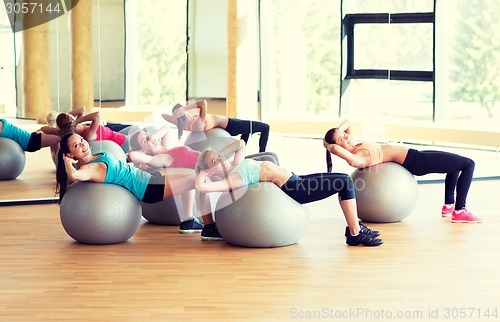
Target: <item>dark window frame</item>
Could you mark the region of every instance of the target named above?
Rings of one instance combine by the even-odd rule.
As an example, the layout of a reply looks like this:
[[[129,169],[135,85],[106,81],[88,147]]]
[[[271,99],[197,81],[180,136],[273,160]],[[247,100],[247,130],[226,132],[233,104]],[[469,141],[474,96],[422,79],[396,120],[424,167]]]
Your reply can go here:
[[[346,39],[346,72],[345,79],[360,79],[360,78],[400,80],[415,81],[434,81],[434,70],[430,71],[391,70],[385,69],[354,69],[354,54],[355,50],[354,45],[354,28],[356,24],[370,24],[419,23],[432,23],[435,30],[435,14],[432,12],[424,12],[422,13],[399,13],[395,14],[385,13],[359,14],[346,14],[343,19],[342,25],[343,29],[343,35]],[[435,56],[433,52],[433,61]]]

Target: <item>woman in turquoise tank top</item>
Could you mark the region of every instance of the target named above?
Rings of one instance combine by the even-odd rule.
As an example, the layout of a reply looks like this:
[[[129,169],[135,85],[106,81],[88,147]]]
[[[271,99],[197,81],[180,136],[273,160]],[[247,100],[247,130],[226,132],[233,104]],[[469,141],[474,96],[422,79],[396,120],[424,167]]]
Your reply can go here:
[[[208,149],[201,153],[195,171],[197,175],[196,180],[196,190],[204,193],[229,191],[259,182],[274,182],[283,192],[296,201],[303,204],[324,199],[338,193],[339,201],[347,223],[345,231],[346,243],[352,246],[360,245],[367,246],[378,246],[384,242],[377,238],[381,233],[371,230],[358,221],[354,188],[354,184],[350,176],[344,173],[316,173],[304,175],[298,175],[269,161],[257,161],[245,158],[244,153],[245,142],[241,140],[232,144],[218,153]],[[224,156],[236,150],[232,163],[227,162]]]
[[[0,118],[0,137],[8,138],[16,142],[22,147],[24,151],[30,152],[34,152],[39,150],[44,147],[52,146],[58,143],[60,139],[58,136],[54,135],[46,134],[42,132],[38,131],[33,132],[29,132],[14,125],[9,122],[4,118]]]
[[[116,160],[111,156],[105,153],[101,153],[93,155],[87,141],[78,134],[74,133],[68,133],[61,137],[56,176],[56,193],[60,194],[59,204],[72,181],[89,181],[99,183],[109,183],[119,185],[127,189],[135,195],[138,200],[148,203],[155,203],[176,195],[180,195],[194,189],[195,176],[193,170],[186,169],[181,171],[168,172],[164,175],[149,173],[134,167],[130,164]],[[164,180],[159,184],[155,184],[153,178],[158,177]]]

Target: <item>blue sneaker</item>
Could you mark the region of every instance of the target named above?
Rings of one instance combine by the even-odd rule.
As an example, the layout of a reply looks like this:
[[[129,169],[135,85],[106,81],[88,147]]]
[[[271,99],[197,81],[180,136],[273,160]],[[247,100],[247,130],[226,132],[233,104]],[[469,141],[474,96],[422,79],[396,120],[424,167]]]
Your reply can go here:
[[[191,218],[191,219],[184,221],[180,224],[180,233],[183,234],[188,234],[196,232],[201,232],[203,225],[199,222],[197,218]]]

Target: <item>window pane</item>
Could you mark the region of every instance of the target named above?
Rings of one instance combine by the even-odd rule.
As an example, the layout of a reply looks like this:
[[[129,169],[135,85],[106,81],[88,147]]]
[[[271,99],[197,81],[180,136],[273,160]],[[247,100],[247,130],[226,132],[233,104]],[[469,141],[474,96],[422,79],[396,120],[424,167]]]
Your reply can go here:
[[[433,71],[433,29],[432,24],[425,23],[415,24],[399,24],[356,24],[354,28],[355,33],[354,35],[355,43],[354,47],[355,59],[355,69],[377,69],[406,70]]]
[[[344,6],[343,4],[344,13],[393,13],[428,12],[433,12],[434,0],[417,0],[419,1],[411,0],[344,0]]]
[[[159,1],[155,0],[128,0],[126,4],[126,30],[127,34],[126,77],[126,97],[127,105],[157,105],[176,102],[185,98],[186,94],[186,21],[187,17],[186,10],[186,1],[172,0]]]
[[[328,0],[288,0],[284,1],[262,0],[261,5],[261,33],[262,81],[261,85],[262,101],[262,113],[265,119],[318,119],[320,115],[325,114],[338,113],[340,50],[339,40],[340,30],[340,2]]]
[[[344,95],[343,100],[348,100],[349,104],[344,106],[343,114],[353,119],[362,120],[374,120],[376,119],[391,123],[397,122],[420,121],[432,122],[433,108],[432,95],[433,97],[433,82],[391,81],[387,80],[369,79],[355,79],[350,81],[347,92]]]

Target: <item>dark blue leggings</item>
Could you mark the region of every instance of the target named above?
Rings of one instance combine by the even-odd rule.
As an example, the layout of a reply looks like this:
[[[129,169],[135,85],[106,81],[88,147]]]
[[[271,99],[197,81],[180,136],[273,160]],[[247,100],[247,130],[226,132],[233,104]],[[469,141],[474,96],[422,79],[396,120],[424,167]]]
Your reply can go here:
[[[455,203],[455,209],[460,210],[466,206],[466,199],[471,183],[475,166],[474,160],[452,153],[440,151],[434,151],[430,150],[424,151],[418,151],[414,149],[409,149],[408,153],[402,165],[411,173],[418,176],[433,173],[446,173],[445,184],[445,204],[451,204]],[[456,201],[455,198],[455,188],[456,190]]]
[[[347,200],[355,198],[354,184],[352,179],[348,174],[342,173],[314,173],[316,174],[300,175],[293,174],[285,184],[281,188],[286,194],[299,203],[303,204],[324,199],[338,193],[341,200]]]
[[[231,136],[241,135],[241,138],[246,144],[249,138],[249,135],[260,131],[259,148],[259,152],[265,152],[268,140],[270,128],[268,124],[262,122],[256,121],[243,120],[234,118],[228,118],[228,124],[225,129]]]

